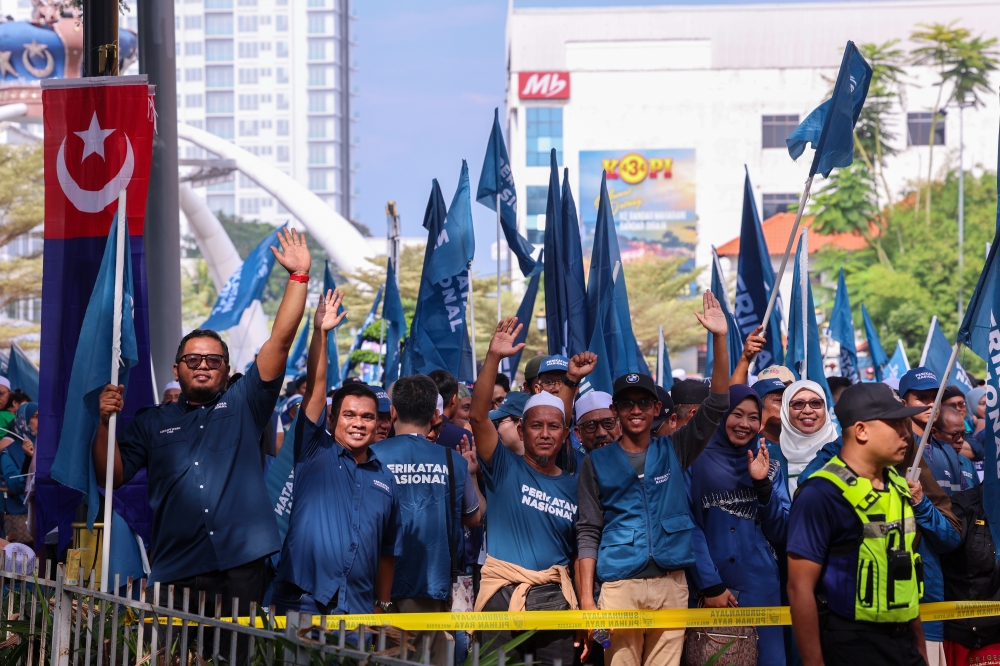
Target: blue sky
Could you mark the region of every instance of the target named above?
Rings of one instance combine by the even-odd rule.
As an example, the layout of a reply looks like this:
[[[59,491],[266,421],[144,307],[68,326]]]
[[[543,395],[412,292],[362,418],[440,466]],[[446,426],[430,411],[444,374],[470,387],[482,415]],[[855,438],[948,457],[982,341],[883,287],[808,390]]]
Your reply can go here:
[[[355,180],[361,196],[355,203],[355,216],[377,236],[385,234],[385,201],[395,199],[401,215],[404,236],[425,235],[421,224],[433,177],[439,180],[446,202],[451,202],[463,159],[468,160],[474,195],[495,108],[503,106],[505,81],[504,40],[507,0],[366,0],[354,3],[358,19],[354,25],[356,41],[355,108],[359,115],[354,131],[360,141],[354,157],[360,168]],[[495,238],[495,214],[473,201],[477,238],[476,272],[485,275],[496,271],[489,259],[490,244]],[[515,6],[621,6],[677,4],[755,4],[744,0],[685,2],[629,0],[625,3],[594,0],[518,0]]]

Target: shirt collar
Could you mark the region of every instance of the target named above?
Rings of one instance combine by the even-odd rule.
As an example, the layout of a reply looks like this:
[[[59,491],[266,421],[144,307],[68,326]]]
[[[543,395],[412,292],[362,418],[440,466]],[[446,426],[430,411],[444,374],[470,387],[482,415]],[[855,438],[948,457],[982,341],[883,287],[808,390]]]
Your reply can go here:
[[[211,401],[197,405],[193,405],[182,395],[178,397],[177,403],[184,412],[189,412],[204,407],[211,406],[217,403],[223,394],[222,392],[219,392]]]
[[[376,454],[370,444],[367,450],[368,454],[368,458],[358,466],[372,465],[379,466],[381,465],[381,461],[377,458]],[[340,448],[337,456],[348,457],[353,463],[354,459],[353,453],[349,449],[333,439]]]

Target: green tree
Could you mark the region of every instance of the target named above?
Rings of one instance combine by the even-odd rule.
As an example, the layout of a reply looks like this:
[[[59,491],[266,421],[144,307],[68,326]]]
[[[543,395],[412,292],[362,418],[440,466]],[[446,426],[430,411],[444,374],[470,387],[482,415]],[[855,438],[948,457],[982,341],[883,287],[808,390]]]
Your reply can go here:
[[[0,148],[0,247],[29,232],[44,221],[44,209],[43,153],[40,144],[24,145],[2,144]],[[0,275],[0,307],[17,300],[40,296],[42,281],[42,255],[38,253],[17,257],[4,262],[3,271]]]
[[[892,264],[882,246],[882,233],[886,230],[880,223],[877,206],[876,191],[872,172],[863,164],[856,162],[848,167],[835,170],[825,185],[812,199],[810,208],[815,217],[811,229],[823,235],[852,233],[861,235],[875,251],[878,261],[891,270]]]

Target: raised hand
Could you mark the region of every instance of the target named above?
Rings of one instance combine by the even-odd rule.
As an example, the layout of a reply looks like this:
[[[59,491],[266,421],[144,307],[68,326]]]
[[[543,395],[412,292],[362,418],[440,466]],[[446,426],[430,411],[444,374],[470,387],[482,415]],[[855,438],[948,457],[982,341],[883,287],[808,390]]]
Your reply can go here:
[[[467,435],[463,435],[462,439],[459,445],[456,449],[468,461],[468,469],[471,475],[476,476],[480,470],[479,460],[477,454],[474,441],[471,443]]]
[[[525,343],[513,344],[524,325],[518,324],[518,317],[510,317],[499,322],[496,328],[496,332],[491,340],[487,354],[500,359],[513,356],[525,348]]]
[[[751,361],[763,348],[766,341],[765,337],[760,333],[764,330],[762,325],[756,328],[746,339],[743,351],[743,356],[747,361]]]
[[[567,379],[578,383],[593,371],[596,366],[598,356],[590,351],[586,351],[575,355],[570,359],[567,372]]]
[[[307,275],[311,266],[311,258],[304,233],[301,234],[291,227],[278,231],[277,238],[281,248],[281,253],[274,246],[270,248],[275,257],[277,262],[291,274]]]
[[[752,451],[747,450],[748,468],[751,478],[759,481],[767,478],[770,466],[769,453],[763,438],[761,438],[758,453],[755,459]]]
[[[704,328],[715,335],[725,335],[728,329],[728,325],[725,314],[719,302],[710,291],[706,291],[703,295],[703,314],[694,313]]]
[[[315,314],[314,324],[315,328],[324,332],[328,332],[339,325],[347,315],[347,310],[340,311],[343,295],[338,288],[333,290],[328,290],[325,296],[321,295],[318,304]]]

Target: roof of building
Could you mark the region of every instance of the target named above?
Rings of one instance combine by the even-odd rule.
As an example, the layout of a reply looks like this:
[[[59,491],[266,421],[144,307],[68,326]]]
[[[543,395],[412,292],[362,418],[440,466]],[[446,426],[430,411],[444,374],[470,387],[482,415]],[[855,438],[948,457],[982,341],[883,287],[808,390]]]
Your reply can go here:
[[[779,213],[761,223],[769,254],[779,256],[783,254],[795,219],[795,213]],[[813,254],[821,248],[830,245],[849,251],[866,249],[868,245],[864,238],[858,234],[842,234],[822,235],[809,229],[808,244],[809,253]],[[716,249],[719,256],[735,256],[739,255],[740,238],[736,237]],[[804,228],[810,227],[813,221],[813,216],[803,216],[800,227],[796,234],[793,246],[793,252]]]

